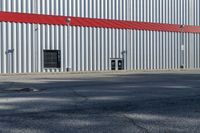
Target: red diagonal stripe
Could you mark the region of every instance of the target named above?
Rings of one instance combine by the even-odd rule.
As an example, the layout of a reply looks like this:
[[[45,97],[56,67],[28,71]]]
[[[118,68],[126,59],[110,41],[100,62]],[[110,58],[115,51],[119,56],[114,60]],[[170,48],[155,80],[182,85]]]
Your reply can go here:
[[[121,20],[99,19],[91,18],[90,18],[72,17],[68,17],[71,18],[71,22],[70,25],[73,26],[82,26],[93,27],[112,28],[128,29],[143,30],[159,31],[174,32],[182,32],[180,31],[195,33],[200,33],[200,26],[194,26],[186,25],[183,30],[180,29],[181,25],[171,24],[154,23],[146,22],[125,21]],[[56,25],[67,25],[66,18],[67,20],[68,16],[55,16],[51,15],[35,14],[22,13],[6,12],[0,12],[0,21],[8,22],[25,23],[45,24]]]

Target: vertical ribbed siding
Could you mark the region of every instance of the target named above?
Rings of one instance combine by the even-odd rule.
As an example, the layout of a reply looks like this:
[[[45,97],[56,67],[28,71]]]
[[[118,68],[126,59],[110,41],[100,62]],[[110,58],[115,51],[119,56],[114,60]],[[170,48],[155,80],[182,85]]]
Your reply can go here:
[[[117,29],[96,28],[88,27],[70,27],[58,25],[43,25],[16,23],[10,23],[0,22],[0,73],[16,73],[39,72],[55,72],[66,71],[66,68],[70,68],[73,71],[95,71],[110,70],[110,58],[122,58],[121,51],[127,51],[125,58],[125,68],[129,70],[166,69],[179,69],[181,65],[181,33],[166,32]],[[56,15],[76,16],[81,17],[100,18],[152,22],[198,25],[200,24],[200,13],[199,8],[200,2],[197,0],[143,0],[69,0],[42,0],[0,0],[0,11],[6,11],[32,13]],[[200,68],[200,34],[184,33],[184,64],[185,68]],[[61,50],[61,54],[62,60],[61,65],[61,69],[43,69],[43,50],[45,49]],[[9,49],[14,49],[14,53],[10,55],[6,53]]]
[[[199,12],[199,0],[150,0],[92,0],[41,0],[0,0],[1,4],[0,5],[0,10],[3,11],[30,13],[46,14],[53,15],[59,15],[83,17],[98,18],[113,19],[124,20],[128,20],[130,19],[135,21],[156,22],[164,23],[181,24],[193,24],[195,19],[200,15],[194,14]]]
[[[77,0],[29,0],[1,0],[1,10],[4,11],[20,12],[27,13],[50,14],[48,15],[59,15],[84,17],[97,18],[118,19],[126,20],[127,18],[125,11],[127,9],[128,5],[128,0]]]
[[[3,22],[1,24],[1,32],[3,33],[0,39],[1,43],[1,48],[0,52],[2,56],[0,57],[1,65],[0,69],[0,73],[10,73],[8,72],[17,73],[40,72],[56,72],[65,71],[67,67],[74,71],[94,71],[109,70],[109,58],[122,58],[121,51],[126,50],[126,43],[123,42],[126,40],[126,30],[116,29],[110,29],[82,27],[70,27],[70,35],[68,35],[67,27],[64,26],[40,25],[37,26],[29,24],[25,24],[7,23]],[[62,64],[61,69],[43,69],[43,64],[42,57],[44,49],[61,50]],[[12,57],[12,65],[9,61],[8,56],[5,52],[11,49],[15,50]],[[70,43],[67,43],[68,39],[69,36]],[[121,41],[117,42],[119,38]]]
[[[195,39],[194,47],[195,51],[194,49],[194,61],[195,63],[194,64],[195,68],[200,68],[200,34],[195,34],[194,41]]]
[[[70,27],[70,35],[68,35],[67,27],[63,26],[37,25],[25,24],[7,23],[3,22],[0,24],[1,30],[1,38],[0,36],[1,48],[0,52],[2,56],[0,59],[1,62],[0,73],[7,73],[11,72],[16,73],[39,72],[54,72],[65,71],[67,67],[74,71],[93,71],[110,70],[109,58],[122,58],[121,52],[125,50],[127,53],[126,67],[131,70],[162,69],[178,69],[180,66],[181,33],[174,33],[151,31],[140,31],[134,30],[130,31],[130,39],[128,42],[128,30],[116,29],[110,29],[82,27]],[[199,68],[200,64],[199,57],[200,53],[199,46],[199,34],[185,33],[184,34],[185,55],[184,58],[185,68]],[[42,54],[45,49],[61,50],[62,64],[61,69],[43,69]],[[12,57],[5,52],[10,49],[14,49],[15,50]],[[70,43],[68,43],[68,37],[70,37]]]
[[[1,63],[1,67],[0,72],[3,73],[12,73],[31,72],[35,72],[34,68],[33,67],[35,63],[33,59],[34,52],[34,48],[35,44],[33,40],[33,31],[34,25],[30,24],[17,24],[1,22],[0,27],[1,34],[0,43],[1,41],[0,49],[1,55],[0,59]],[[12,50],[13,48],[14,50],[13,54],[8,53],[8,50]]]
[[[132,31],[131,32],[131,47],[129,51],[130,55],[130,64],[129,68],[133,70],[160,69],[178,69],[180,66],[180,43],[177,38],[180,38],[180,33],[169,33],[165,32],[147,31],[138,31],[134,30]]]

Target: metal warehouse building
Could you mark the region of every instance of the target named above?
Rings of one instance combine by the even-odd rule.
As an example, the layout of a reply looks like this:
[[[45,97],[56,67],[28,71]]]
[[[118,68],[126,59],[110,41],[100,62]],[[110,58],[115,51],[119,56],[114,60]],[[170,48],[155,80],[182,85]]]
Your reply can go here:
[[[21,73],[44,72],[88,71],[127,70],[158,70],[182,69],[200,69],[200,1],[198,0],[0,0],[0,73]]]

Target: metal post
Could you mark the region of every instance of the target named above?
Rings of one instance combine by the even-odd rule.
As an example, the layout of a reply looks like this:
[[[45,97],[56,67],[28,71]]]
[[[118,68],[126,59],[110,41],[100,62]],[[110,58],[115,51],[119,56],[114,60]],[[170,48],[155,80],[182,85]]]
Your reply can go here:
[[[10,75],[13,71],[12,67],[13,69],[13,57],[14,49],[10,49],[6,51],[8,63],[8,70],[9,68],[8,73],[10,73]]]
[[[70,43],[70,28],[71,18],[67,18],[66,22],[67,20],[67,41],[68,45],[67,43],[68,47]],[[66,72],[71,71],[70,69],[70,65],[69,64],[67,69],[66,71],[68,71]],[[71,62],[69,61],[68,59],[68,64]],[[70,57],[68,57],[69,58],[70,60]]]
[[[181,55],[180,60],[181,58],[181,64],[180,68],[183,69],[185,68],[184,53],[185,53],[184,38],[184,25],[182,25],[180,26],[181,30]]]
[[[125,51],[123,51],[121,52],[122,56],[122,61],[123,71],[125,68],[125,54],[128,52]]]
[[[33,58],[34,66],[33,71],[35,72],[39,72],[38,69],[39,71],[38,66],[38,60],[39,62],[38,57],[38,26],[39,25],[35,24],[33,26],[33,45],[34,43],[33,50],[33,54],[34,52]],[[34,1],[33,4],[33,9],[34,11],[32,12],[37,13],[37,1]]]
[[[35,43],[34,41],[35,47],[34,46],[35,53],[34,51],[35,55],[35,72],[39,72],[38,65],[38,60],[39,62],[38,57],[38,46],[39,48],[38,43],[38,26],[36,23],[34,26],[34,39]]]

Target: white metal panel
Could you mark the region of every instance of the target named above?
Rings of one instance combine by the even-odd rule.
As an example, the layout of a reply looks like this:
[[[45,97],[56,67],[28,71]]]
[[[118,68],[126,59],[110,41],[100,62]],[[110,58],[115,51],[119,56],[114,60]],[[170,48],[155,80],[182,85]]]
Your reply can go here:
[[[23,0],[0,0],[0,10],[5,11],[12,11],[17,12],[45,14],[56,15],[66,15],[83,17],[100,18],[118,19],[123,20],[129,20],[129,19],[137,21],[158,22],[164,23],[187,24],[193,24],[194,20],[197,15],[194,14],[198,12],[199,0],[175,0],[177,1],[171,0],[140,0],[141,1],[135,0],[95,0],[97,1],[91,0],[67,0],[69,1],[63,0]]]
[[[12,73],[43,72],[55,72],[66,71],[68,67],[73,71],[91,71],[110,70],[110,58],[122,58],[121,52],[125,50],[127,52],[125,62],[125,68],[132,70],[155,69],[180,69],[181,33],[150,31],[143,31],[120,29],[94,28],[88,27],[73,27],[53,25],[43,25],[16,23],[10,23],[0,22],[0,73]],[[126,20],[154,22],[182,24],[200,25],[200,17],[199,0],[150,0],[96,0],[98,1],[90,0],[61,0],[57,1],[53,0],[0,0],[0,11],[8,11],[45,14],[58,15],[66,15],[83,17],[102,18]],[[184,33],[185,57],[184,55],[185,68],[200,68],[200,47],[199,34]],[[43,69],[43,50],[52,49],[61,50],[62,64],[60,69]],[[14,53],[9,56],[6,52],[14,48]]]

